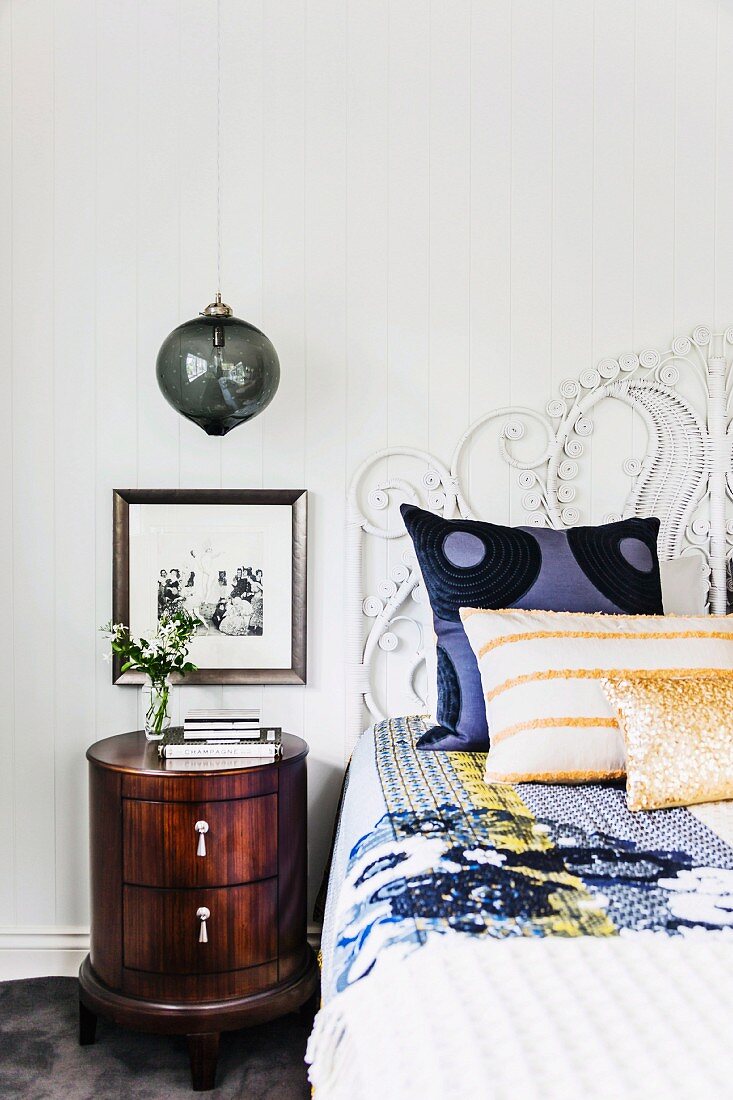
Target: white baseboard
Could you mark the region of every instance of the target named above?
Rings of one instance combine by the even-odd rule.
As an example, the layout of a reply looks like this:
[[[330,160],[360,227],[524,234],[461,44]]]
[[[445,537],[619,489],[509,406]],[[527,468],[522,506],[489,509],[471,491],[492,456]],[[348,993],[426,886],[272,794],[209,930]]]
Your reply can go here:
[[[55,975],[62,976],[76,976],[82,961],[89,949],[89,927],[43,927],[0,928],[0,981]]]
[[[0,928],[0,981],[49,976],[76,976],[82,961],[89,950],[89,927],[44,927]],[[308,941],[316,951],[320,944],[320,925],[310,924],[308,928]]]

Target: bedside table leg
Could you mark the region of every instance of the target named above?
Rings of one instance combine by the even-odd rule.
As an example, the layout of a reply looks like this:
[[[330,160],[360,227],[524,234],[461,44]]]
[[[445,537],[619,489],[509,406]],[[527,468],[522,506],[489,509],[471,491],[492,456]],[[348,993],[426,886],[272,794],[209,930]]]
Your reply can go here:
[[[194,1091],[207,1091],[215,1088],[215,1084],[220,1034],[216,1032],[201,1034],[192,1034],[187,1037],[191,1069],[192,1085]]]
[[[96,1036],[97,1015],[87,1008],[80,999],[79,1002],[79,1044],[83,1046],[94,1044]]]

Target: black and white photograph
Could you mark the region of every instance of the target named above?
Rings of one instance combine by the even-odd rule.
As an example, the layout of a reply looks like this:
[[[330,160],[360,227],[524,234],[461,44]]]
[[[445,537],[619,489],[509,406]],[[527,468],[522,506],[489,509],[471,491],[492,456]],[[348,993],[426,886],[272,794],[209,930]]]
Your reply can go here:
[[[299,490],[115,490],[114,616],[136,635],[146,635],[166,613],[182,608],[199,622],[190,647],[190,659],[198,667],[185,678],[190,683],[303,683],[305,678],[305,555],[306,493]],[[114,670],[116,683],[136,682],[137,673],[118,666]]]
[[[219,633],[228,636],[262,636],[264,631],[264,571],[260,564],[261,549],[249,557],[247,564],[234,565],[235,558],[225,562],[225,552],[216,550],[212,540],[206,544],[192,548],[184,560],[162,567],[157,576],[157,618],[181,606],[200,621],[198,637]],[[257,541],[257,536],[252,536],[247,542]]]

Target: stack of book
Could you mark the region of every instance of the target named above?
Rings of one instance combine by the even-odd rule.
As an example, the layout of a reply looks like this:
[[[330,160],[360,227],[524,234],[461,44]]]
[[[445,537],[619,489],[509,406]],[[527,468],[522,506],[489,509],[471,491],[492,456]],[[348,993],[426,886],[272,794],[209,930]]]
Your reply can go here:
[[[261,726],[259,711],[251,709],[238,710],[191,710],[184,720],[184,727],[169,730],[159,747],[159,754],[166,759],[205,758],[253,758],[275,759],[282,751],[282,730],[278,727]]]

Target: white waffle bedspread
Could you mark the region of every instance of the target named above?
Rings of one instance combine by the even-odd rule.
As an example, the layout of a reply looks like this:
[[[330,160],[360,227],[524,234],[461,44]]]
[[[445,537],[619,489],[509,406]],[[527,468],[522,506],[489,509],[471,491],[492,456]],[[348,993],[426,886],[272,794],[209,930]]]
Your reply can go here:
[[[562,1100],[621,1098],[712,1100],[733,1097],[733,934],[666,936],[649,933],[608,938],[478,939],[448,933],[405,958],[384,958],[376,971],[334,998],[319,1014],[307,1053],[316,1100]]]

